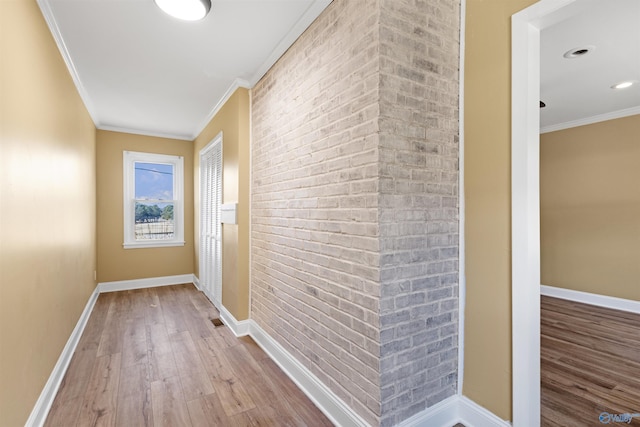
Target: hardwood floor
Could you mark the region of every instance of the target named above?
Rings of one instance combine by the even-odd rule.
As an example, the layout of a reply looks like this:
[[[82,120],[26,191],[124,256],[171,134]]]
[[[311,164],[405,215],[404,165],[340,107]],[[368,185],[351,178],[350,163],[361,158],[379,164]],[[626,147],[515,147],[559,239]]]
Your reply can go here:
[[[640,315],[572,302],[543,296],[541,304],[541,385],[542,425],[555,427],[572,426],[576,427],[606,425],[640,425]],[[615,420],[614,415],[623,416]]]
[[[333,426],[330,422],[261,349],[248,337],[237,339],[226,326],[215,327],[210,321],[219,314],[207,298],[191,284],[100,294],[44,426],[235,426]]]

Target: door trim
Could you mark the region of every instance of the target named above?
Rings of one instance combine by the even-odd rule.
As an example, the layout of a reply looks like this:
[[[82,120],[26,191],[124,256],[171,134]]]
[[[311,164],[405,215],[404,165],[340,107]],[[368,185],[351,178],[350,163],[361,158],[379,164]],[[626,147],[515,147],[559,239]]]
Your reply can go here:
[[[566,6],[575,4],[576,0],[542,0],[512,16],[512,96],[511,187],[512,209],[511,217],[512,237],[512,373],[513,427],[534,427],[540,425],[540,243],[539,144],[540,127],[539,112],[540,80],[540,30],[560,20],[572,12]]]

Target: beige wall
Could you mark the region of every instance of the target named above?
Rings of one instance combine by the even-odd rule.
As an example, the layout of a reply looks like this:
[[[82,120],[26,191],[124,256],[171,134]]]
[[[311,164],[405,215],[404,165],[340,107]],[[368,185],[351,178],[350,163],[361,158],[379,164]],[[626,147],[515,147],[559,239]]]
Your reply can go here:
[[[628,117],[545,134],[541,135],[541,279],[544,285],[640,301],[640,173],[640,115]]]
[[[95,239],[95,128],[76,90],[58,50],[35,1],[1,0],[0,5],[0,133],[0,426],[24,425],[88,300],[95,287],[93,276],[96,264]]]
[[[510,16],[532,4],[535,0],[466,0],[465,91],[464,109],[465,115],[465,198],[466,290],[464,394],[504,419],[511,419],[511,320],[510,169],[511,69]]]
[[[188,141],[161,138],[108,131],[97,131],[97,244],[98,282],[107,282],[186,274],[193,274],[193,183],[190,178],[193,173],[193,162],[192,143]],[[123,150],[184,156],[184,211],[185,217],[184,228],[185,245],[176,247],[123,249]]]
[[[199,229],[200,185],[199,152],[221,132],[223,132],[223,203],[238,202],[238,225],[223,224],[223,246],[222,250],[223,272],[222,303],[238,321],[248,319],[249,295],[249,213],[250,143],[249,139],[250,99],[248,90],[239,88],[229,99],[196,139],[193,148],[194,163],[193,178],[195,193],[194,221],[195,225],[195,249],[194,272],[199,276]]]

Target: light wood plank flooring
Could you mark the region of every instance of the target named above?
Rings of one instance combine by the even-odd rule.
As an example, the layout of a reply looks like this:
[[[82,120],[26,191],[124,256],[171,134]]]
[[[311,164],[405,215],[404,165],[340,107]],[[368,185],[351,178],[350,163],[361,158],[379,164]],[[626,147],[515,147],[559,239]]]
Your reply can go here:
[[[543,296],[541,304],[541,383],[542,425],[555,427],[572,426],[579,427],[605,425],[604,420],[613,425],[640,425],[640,315],[557,299]],[[630,423],[618,422],[604,415],[603,423],[598,417],[605,412],[609,414],[637,414]]]
[[[219,315],[213,305],[192,284],[100,294],[46,421],[46,426],[257,426],[333,426],[330,422],[260,348],[249,338],[237,338],[224,326],[215,327],[210,320]]]

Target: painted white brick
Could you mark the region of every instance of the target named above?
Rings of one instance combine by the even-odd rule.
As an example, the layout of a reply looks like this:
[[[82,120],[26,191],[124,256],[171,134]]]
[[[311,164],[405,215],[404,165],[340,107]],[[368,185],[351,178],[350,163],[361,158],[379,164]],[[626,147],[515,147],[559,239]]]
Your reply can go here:
[[[372,425],[393,425],[455,392],[457,358],[458,182],[458,83],[459,3],[435,0],[335,0],[252,90],[252,280],[251,317]]]

